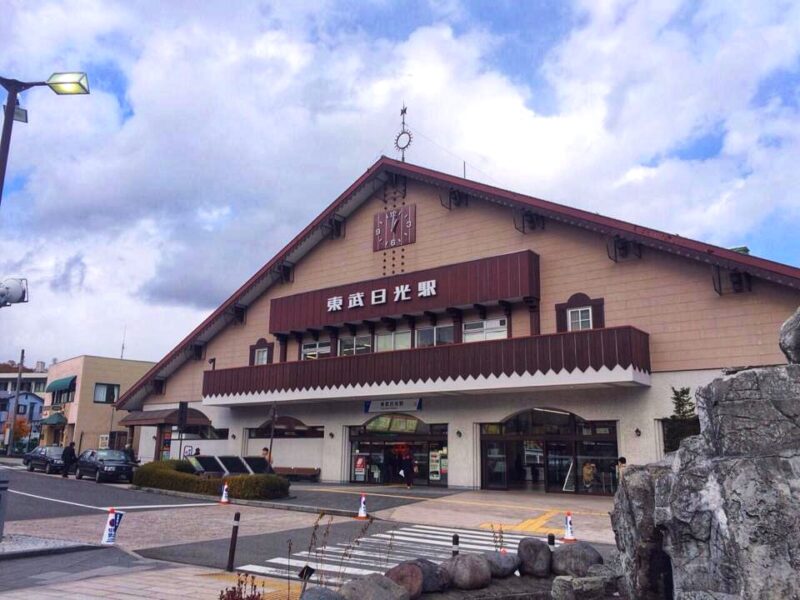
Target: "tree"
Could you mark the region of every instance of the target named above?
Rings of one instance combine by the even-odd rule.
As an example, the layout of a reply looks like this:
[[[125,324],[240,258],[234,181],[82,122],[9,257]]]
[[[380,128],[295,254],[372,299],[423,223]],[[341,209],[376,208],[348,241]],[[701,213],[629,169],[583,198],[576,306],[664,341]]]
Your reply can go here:
[[[673,415],[669,418],[676,419],[692,419],[696,417],[695,410],[695,406],[692,400],[690,387],[682,387],[678,389],[671,387],[672,391]]]
[[[670,418],[662,421],[664,436],[664,452],[672,452],[678,449],[682,440],[688,437],[700,434],[700,428],[699,419],[695,412],[695,406],[692,400],[690,387],[672,388],[673,413]]]

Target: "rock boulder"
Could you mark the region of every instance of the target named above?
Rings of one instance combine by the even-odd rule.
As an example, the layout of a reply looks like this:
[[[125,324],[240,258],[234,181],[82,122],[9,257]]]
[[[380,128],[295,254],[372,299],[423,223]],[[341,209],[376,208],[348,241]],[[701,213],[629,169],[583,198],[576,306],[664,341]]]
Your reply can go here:
[[[779,344],[780,348],[786,357],[789,363],[796,364],[800,363],[800,308],[798,308],[793,315],[788,318],[783,324],[780,330],[779,339]]]
[[[450,574],[438,564],[423,558],[412,561],[415,564],[420,567],[423,577],[423,593],[436,592],[441,592],[447,590],[451,584]]]
[[[366,576],[348,581],[340,588],[339,593],[347,600],[411,600],[407,590],[390,579],[382,575],[376,574],[371,574]]]
[[[485,555],[489,563],[492,578],[504,578],[510,576],[516,571],[520,564],[520,560],[516,554],[511,554],[507,552],[487,552]]]
[[[716,380],[696,393],[702,435],[684,439],[678,451],[668,455],[661,463],[627,468],[615,500],[612,523],[621,557],[624,587],[629,596],[646,600],[666,597],[723,599],[800,598],[800,458],[800,364],[747,370]]]
[[[556,547],[552,554],[552,572],[558,575],[568,575],[576,577],[585,577],[588,573],[590,567],[594,565],[603,564],[603,559],[600,553],[590,544],[586,542],[574,542],[576,543],[563,544]]]
[[[538,577],[549,577],[551,574],[551,569],[552,553],[547,543],[535,538],[523,538],[519,543],[517,552],[520,560],[520,574]]]
[[[492,577],[489,562],[484,555],[472,554],[460,554],[445,561],[441,564],[442,568],[449,574],[453,587],[460,590],[468,590],[481,589],[489,585]]]
[[[385,576],[403,587],[407,590],[411,600],[415,600],[421,596],[423,592],[423,572],[420,566],[411,562],[403,562],[385,572]]]
[[[344,596],[329,588],[319,587],[315,587],[309,588],[300,596],[300,600],[343,600]]]

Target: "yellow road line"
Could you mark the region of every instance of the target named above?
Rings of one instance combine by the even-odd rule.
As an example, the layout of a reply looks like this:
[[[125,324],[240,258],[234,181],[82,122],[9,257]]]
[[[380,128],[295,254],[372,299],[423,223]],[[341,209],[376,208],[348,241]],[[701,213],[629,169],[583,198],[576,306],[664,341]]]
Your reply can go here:
[[[551,533],[556,534],[561,533],[560,529],[548,527],[544,527],[552,518],[560,513],[560,511],[549,511],[533,519],[528,519],[517,524],[487,523],[481,524],[479,528],[507,531],[519,531],[529,533],[533,533],[546,534]]]
[[[486,507],[487,501],[476,501],[452,499],[447,497],[431,498],[394,494],[386,494],[369,492],[365,492],[367,496],[392,498],[409,499],[420,501],[465,505],[472,505]],[[500,503],[492,503],[491,507],[502,508],[518,508],[540,512],[545,511],[553,511],[559,513],[565,513],[568,509],[548,507],[540,507],[524,504]],[[326,488],[303,488],[319,492],[345,494],[360,496],[362,492],[356,491]],[[571,510],[573,515],[594,516],[608,516],[608,512],[603,512]]]

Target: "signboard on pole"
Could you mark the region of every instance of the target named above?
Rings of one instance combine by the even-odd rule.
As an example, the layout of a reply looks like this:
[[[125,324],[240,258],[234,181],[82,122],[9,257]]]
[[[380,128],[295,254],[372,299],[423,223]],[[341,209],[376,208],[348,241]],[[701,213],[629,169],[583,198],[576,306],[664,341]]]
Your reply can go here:
[[[113,545],[116,540],[116,536],[122,519],[125,513],[122,511],[116,511],[111,507],[107,516],[106,525],[104,529],[101,544],[106,545]]]

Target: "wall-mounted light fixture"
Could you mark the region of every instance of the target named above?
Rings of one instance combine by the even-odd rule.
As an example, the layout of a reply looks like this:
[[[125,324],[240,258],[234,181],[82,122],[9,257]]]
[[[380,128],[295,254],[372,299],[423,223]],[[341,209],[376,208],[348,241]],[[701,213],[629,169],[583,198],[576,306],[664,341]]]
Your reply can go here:
[[[214,357],[209,359],[208,358],[208,362],[211,366],[211,370],[214,371],[216,366],[216,358]]]
[[[463,433],[459,430],[456,431],[456,436],[459,438],[461,438],[463,434],[461,434]]]
[[[334,439],[335,436],[333,432],[330,432],[329,431],[328,436],[330,439]]]
[[[231,434],[231,438],[235,440],[236,439],[236,435],[237,434],[233,433]]]
[[[642,433],[640,429],[638,428],[636,428],[634,432],[636,436],[637,437],[641,437]]]

